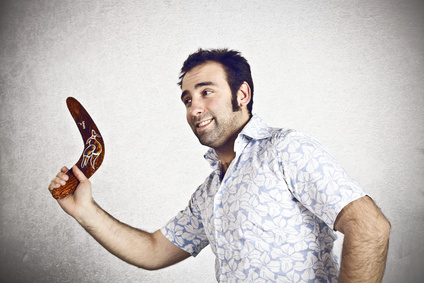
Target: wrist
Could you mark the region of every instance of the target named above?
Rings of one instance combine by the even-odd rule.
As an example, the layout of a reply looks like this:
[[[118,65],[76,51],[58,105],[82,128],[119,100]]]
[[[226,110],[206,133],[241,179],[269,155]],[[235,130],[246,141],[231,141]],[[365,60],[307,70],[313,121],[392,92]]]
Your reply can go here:
[[[82,226],[85,228],[91,226],[95,223],[96,219],[99,214],[100,207],[93,201],[95,200],[92,200],[81,206],[77,213],[73,216],[76,221]]]

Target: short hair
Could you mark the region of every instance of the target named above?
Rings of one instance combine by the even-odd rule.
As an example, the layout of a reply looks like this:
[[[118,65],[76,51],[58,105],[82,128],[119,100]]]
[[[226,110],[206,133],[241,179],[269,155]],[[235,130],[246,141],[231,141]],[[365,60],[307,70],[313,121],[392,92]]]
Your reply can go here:
[[[197,52],[190,54],[188,58],[185,61],[182,68],[181,68],[178,85],[182,88],[182,81],[188,71],[197,66],[205,63],[209,61],[213,61],[221,64],[223,67],[226,74],[227,81],[230,87],[232,94],[232,101],[233,111],[237,111],[239,108],[237,101],[237,92],[244,81],[247,82],[251,90],[251,100],[247,106],[250,116],[252,115],[253,99],[254,87],[249,62],[243,57],[242,57],[240,52],[234,50],[230,50],[226,48],[220,49],[210,49],[208,50],[199,48]]]

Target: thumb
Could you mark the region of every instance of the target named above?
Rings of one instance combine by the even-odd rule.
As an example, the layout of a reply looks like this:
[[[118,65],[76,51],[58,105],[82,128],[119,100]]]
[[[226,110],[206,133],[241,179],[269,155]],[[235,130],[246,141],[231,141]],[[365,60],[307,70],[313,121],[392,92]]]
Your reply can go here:
[[[78,180],[80,182],[84,182],[84,181],[88,180],[82,171],[75,165],[72,167],[72,171],[75,176]]]

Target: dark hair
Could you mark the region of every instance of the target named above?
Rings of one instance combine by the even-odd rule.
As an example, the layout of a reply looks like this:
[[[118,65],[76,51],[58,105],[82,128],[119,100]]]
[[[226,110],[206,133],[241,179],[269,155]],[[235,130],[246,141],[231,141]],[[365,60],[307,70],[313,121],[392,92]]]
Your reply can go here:
[[[250,115],[252,115],[253,97],[254,89],[250,66],[245,58],[241,56],[240,52],[234,50],[222,49],[211,49],[207,50],[199,48],[197,52],[190,54],[188,58],[185,61],[182,68],[181,68],[178,85],[182,88],[182,81],[187,72],[197,66],[205,63],[208,61],[213,61],[219,63],[223,66],[227,77],[227,81],[230,87],[232,94],[232,101],[233,111],[237,111],[239,108],[237,101],[237,92],[244,81],[245,81],[249,84],[251,91],[251,99],[247,107]]]

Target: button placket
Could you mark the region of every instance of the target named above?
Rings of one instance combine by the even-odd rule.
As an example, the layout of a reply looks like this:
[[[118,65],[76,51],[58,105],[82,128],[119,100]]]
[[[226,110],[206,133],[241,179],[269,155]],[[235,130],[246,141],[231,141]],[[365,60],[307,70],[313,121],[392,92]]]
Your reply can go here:
[[[225,204],[223,201],[225,197],[224,196],[227,190],[227,180],[233,176],[230,172],[232,172],[235,165],[238,161],[242,152],[247,145],[248,141],[245,137],[241,135],[237,139],[234,146],[234,151],[236,152],[236,156],[232,162],[227,170],[226,174],[224,175],[219,188],[215,196],[214,201],[214,220],[215,234],[216,240],[215,244],[217,256],[219,259],[221,267],[221,274],[227,273],[230,271],[226,256],[226,247],[228,247],[228,242],[226,238],[226,232],[225,228],[228,228],[228,219],[225,219],[226,215],[224,209]]]

